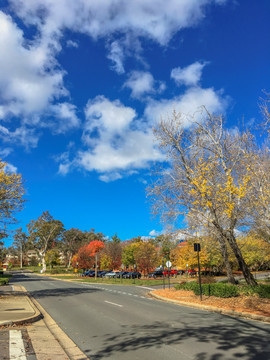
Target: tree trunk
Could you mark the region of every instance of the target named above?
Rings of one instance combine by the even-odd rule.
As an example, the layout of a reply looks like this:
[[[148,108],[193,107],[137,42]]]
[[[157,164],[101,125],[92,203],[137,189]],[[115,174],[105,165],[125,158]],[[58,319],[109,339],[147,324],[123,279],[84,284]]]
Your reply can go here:
[[[258,284],[257,283],[253,276],[244,260],[241,252],[238,246],[235,238],[233,234],[232,233],[228,233],[230,234],[227,234],[227,240],[238,262],[239,267],[240,269],[243,273],[244,278],[248,285],[256,286]]]
[[[222,256],[223,257],[227,273],[228,282],[232,284],[236,284],[235,278],[233,276],[232,269],[231,265],[229,261],[228,252],[225,240],[221,237],[218,237],[218,240]]]
[[[44,273],[46,272],[46,266],[45,255],[44,253],[40,253],[41,262],[42,266],[42,268],[41,272]]]

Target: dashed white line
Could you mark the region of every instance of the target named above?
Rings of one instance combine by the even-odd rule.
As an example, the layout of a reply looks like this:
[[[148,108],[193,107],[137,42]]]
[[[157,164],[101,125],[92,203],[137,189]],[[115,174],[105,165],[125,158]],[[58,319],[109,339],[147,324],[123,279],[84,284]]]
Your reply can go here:
[[[136,287],[150,290],[153,290],[153,288],[142,286],[136,286]]]
[[[23,360],[27,360],[23,341],[22,336],[22,334],[20,330],[10,330],[9,333],[9,345],[10,359]]]
[[[103,302],[116,306],[121,307],[123,307],[123,305],[117,304],[112,302],[106,301]]]

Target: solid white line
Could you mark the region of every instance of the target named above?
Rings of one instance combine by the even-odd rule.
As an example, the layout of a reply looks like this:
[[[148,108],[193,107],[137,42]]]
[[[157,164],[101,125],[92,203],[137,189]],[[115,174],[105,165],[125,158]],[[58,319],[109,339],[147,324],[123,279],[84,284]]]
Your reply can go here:
[[[150,290],[153,290],[153,288],[141,286],[136,286],[136,287]]]
[[[9,347],[10,359],[23,360],[27,360],[22,337],[22,334],[20,330],[10,330],[9,333]]]
[[[103,301],[106,303],[114,305],[119,307],[123,307],[123,305],[121,305],[107,301]]]

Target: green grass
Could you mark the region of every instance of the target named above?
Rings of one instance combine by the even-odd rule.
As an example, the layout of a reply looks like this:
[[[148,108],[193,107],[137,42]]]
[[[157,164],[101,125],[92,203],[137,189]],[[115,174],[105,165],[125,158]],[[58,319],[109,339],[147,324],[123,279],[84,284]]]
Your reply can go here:
[[[161,285],[163,284],[163,280],[141,279],[116,279],[96,278],[98,279],[92,278],[85,278],[78,276],[73,276],[69,275],[65,276],[58,275],[52,277],[57,279],[64,280],[70,280],[78,282],[89,283],[96,283],[124,285],[133,285],[140,286],[138,285],[144,286],[157,285]],[[178,280],[176,279],[170,279],[170,284],[175,284]],[[168,279],[165,280],[166,285],[168,285]]]

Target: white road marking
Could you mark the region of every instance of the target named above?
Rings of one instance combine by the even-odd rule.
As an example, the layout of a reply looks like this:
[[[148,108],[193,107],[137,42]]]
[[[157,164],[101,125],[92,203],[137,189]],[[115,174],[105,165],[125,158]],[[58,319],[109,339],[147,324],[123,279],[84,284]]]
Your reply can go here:
[[[116,306],[121,307],[123,307],[123,305],[117,304],[112,302],[106,301],[103,302]]]
[[[153,288],[142,286],[136,286],[136,287],[150,290],[153,290]]]
[[[19,330],[10,330],[9,333],[9,347],[10,359],[23,360],[27,360],[21,331]]]

